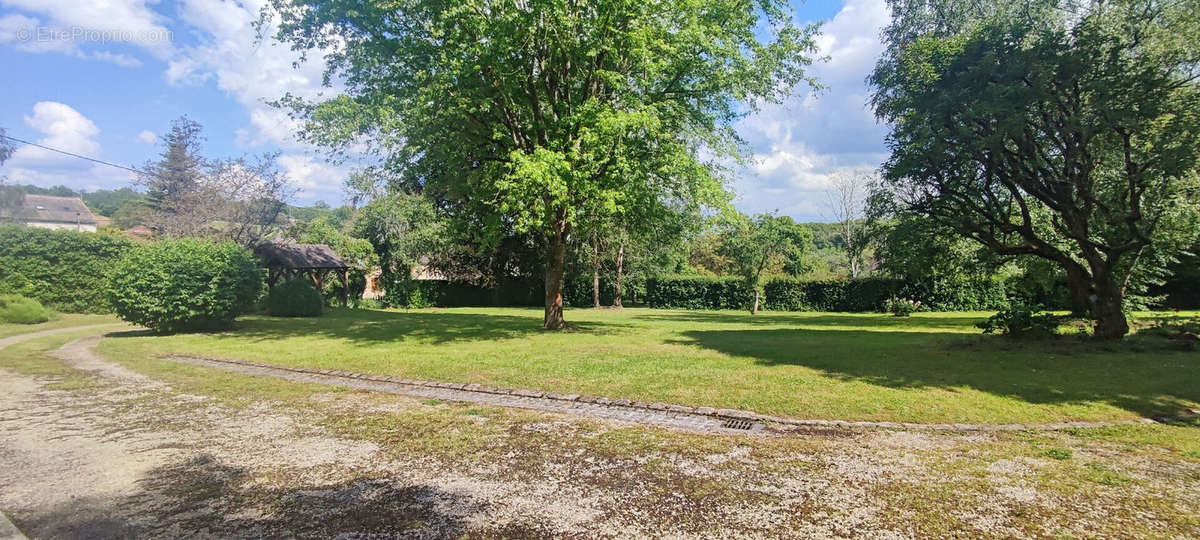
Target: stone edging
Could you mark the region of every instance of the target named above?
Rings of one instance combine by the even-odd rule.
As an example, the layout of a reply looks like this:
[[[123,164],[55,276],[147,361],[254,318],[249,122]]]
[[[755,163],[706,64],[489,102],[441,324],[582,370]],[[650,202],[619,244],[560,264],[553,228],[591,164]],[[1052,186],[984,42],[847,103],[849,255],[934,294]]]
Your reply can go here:
[[[1153,424],[1165,421],[1200,416],[1199,412],[1180,417],[1155,419],[1143,418],[1117,421],[1067,422],[1043,424],[968,424],[964,423],[942,424],[805,419],[799,419],[765,415],[750,411],[707,407],[695,407],[657,402],[646,402],[524,389],[502,388],[483,385],[421,380],[391,376],[373,375],[347,371],[288,366],[223,358],[178,354],[159,355],[164,359],[194,360],[237,366],[353,380],[360,380],[427,388],[446,389],[461,392],[518,397],[528,399],[568,402],[659,413],[709,417],[719,421],[741,421],[759,424],[778,432],[803,431],[817,429],[852,429],[850,428],[974,432],[1023,431],[1029,430],[1056,431],[1071,429]]]

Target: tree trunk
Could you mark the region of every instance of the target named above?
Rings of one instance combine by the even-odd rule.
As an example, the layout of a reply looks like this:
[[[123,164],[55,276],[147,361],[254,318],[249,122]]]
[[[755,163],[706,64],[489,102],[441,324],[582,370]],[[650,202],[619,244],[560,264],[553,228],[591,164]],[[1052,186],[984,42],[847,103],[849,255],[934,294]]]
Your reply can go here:
[[[614,296],[613,307],[618,308],[623,308],[623,268],[624,248],[623,244],[619,245],[616,261],[615,289]]]
[[[1103,275],[1097,279],[1096,288],[1096,294],[1092,303],[1092,315],[1096,321],[1094,337],[1103,340],[1120,339],[1129,333],[1129,326],[1123,309],[1123,290],[1110,275]]]
[[[597,241],[593,241],[593,257],[592,261],[593,277],[592,283],[593,287],[593,293],[594,309],[601,309],[600,296],[600,284],[599,269],[600,263],[599,259],[600,255],[599,243]]]
[[[1068,265],[1066,268],[1068,280],[1068,287],[1070,298],[1070,305],[1073,315],[1079,317],[1084,317],[1088,315],[1092,308],[1093,299],[1092,289],[1092,285],[1090,277],[1082,267]]]
[[[563,329],[566,325],[563,315],[563,298],[562,289],[565,264],[565,241],[563,232],[557,232],[550,238],[549,254],[545,278],[545,298],[544,329],[551,330]]]
[[[752,307],[751,312],[752,315],[756,315],[759,311],[760,299],[760,292],[756,287],[754,294],[754,298]]]

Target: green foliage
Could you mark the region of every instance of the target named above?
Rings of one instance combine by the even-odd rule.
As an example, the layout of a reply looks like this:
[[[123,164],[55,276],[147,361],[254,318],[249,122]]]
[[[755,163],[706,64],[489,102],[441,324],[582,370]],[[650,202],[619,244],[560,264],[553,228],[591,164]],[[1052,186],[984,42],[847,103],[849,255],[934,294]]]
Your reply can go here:
[[[84,193],[83,198],[88,207],[100,215],[112,218],[118,210],[127,204],[144,201],[145,197],[127,186],[116,190],[100,190]]]
[[[63,312],[78,313],[102,313],[108,310],[103,293],[105,278],[117,261],[132,245],[130,241],[118,235],[62,231],[16,226],[0,226],[0,293],[16,294],[35,299],[46,306]]]
[[[298,278],[279,283],[270,289],[267,302],[268,312],[271,316],[288,317],[316,317],[322,314],[324,303],[321,295],[308,278]]]
[[[973,238],[1000,256],[1036,256],[1055,263],[1068,275],[1073,311],[1087,311],[1097,320],[1096,337],[1112,339],[1128,333],[1126,292],[1138,294],[1161,278],[1161,269],[1196,240],[1200,153],[1200,91],[1194,68],[1200,60],[1200,42],[1190,37],[1200,31],[1197,3],[1150,0],[998,2],[896,0],[896,18],[885,32],[888,47],[872,78],[876,115],[893,126],[889,138],[892,155],[884,166],[885,176],[896,192],[906,194],[904,208],[953,226],[959,237]]]
[[[796,224],[790,217],[761,214],[751,218],[737,212],[726,220],[718,252],[730,260],[737,273],[744,280],[745,288],[753,297],[751,308],[755,312],[759,307],[758,299],[762,290],[764,276],[773,269],[799,271],[805,253],[812,250],[812,233],[806,227]]]
[[[18,295],[4,294],[0,296],[0,322],[16,324],[35,324],[48,321],[54,317],[54,313],[44,307],[37,300]]]
[[[402,279],[386,283],[383,303],[390,307],[413,308],[439,307],[502,306],[536,306],[542,303],[542,283],[529,280],[503,280],[491,287],[486,287],[469,283],[440,280],[420,280]]]
[[[387,171],[404,190],[429,194],[461,227],[494,244],[509,232],[534,234],[547,249],[547,272],[552,288],[562,281],[565,245],[573,230],[603,217],[637,215],[629,223],[649,231],[680,207],[723,206],[727,201],[722,170],[713,166],[711,156],[744,156],[749,151],[730,127],[763,102],[781,102],[808,79],[804,71],[816,49],[817,26],[797,27],[785,0],[636,1],[632,0],[493,2],[489,0],[370,2],[343,0],[274,0],[272,4],[281,21],[276,37],[301,50],[336,42],[339,46],[326,49],[327,81],[345,81],[345,93],[318,104],[290,96],[281,102],[309,121],[302,136],[336,151],[360,143],[385,156]],[[562,328],[561,314],[547,304],[547,328]]]
[[[112,214],[113,225],[122,229],[128,229],[140,225],[144,225],[152,219],[153,212],[145,198],[127,201]]]
[[[385,279],[406,279],[410,277],[412,268],[420,264],[423,256],[435,255],[445,250],[446,227],[439,219],[433,204],[425,197],[403,193],[396,194],[375,198],[358,212],[353,221],[352,236],[369,241],[378,257],[375,263],[382,266]]]
[[[263,291],[263,273],[251,252],[230,242],[217,243],[198,239],[182,239],[145,244],[131,249],[114,268],[104,292],[115,313],[126,321],[145,326],[159,333],[212,329],[228,326],[238,316],[247,312],[257,302]]]
[[[646,304],[654,308],[695,309],[743,309],[747,307],[752,294],[744,279],[732,277],[680,276],[661,276],[647,280],[646,291]]]
[[[348,298],[353,299],[361,297],[366,285],[366,276],[379,266],[379,258],[372,243],[361,238],[356,238],[344,233],[332,224],[327,216],[322,216],[305,223],[298,224],[288,233],[301,243],[323,244],[328,245],[350,265],[348,278],[349,284]],[[321,293],[330,303],[341,300],[343,293],[343,285],[340,279],[328,279]]]
[[[995,278],[973,279],[952,279],[918,282],[886,278],[867,278],[855,280],[801,280],[786,278],[775,278],[765,285],[765,308],[770,310],[793,311],[872,312],[884,311],[887,300],[893,298],[906,298],[918,302],[926,309],[937,311],[966,311],[1000,309],[1008,305],[1004,281]]]
[[[564,284],[564,304],[569,307],[590,308],[594,306],[593,299],[593,284],[590,277],[580,277],[575,279],[567,280]],[[643,302],[646,292],[646,280],[625,278],[622,282],[623,291],[622,306],[636,306]],[[614,303],[615,291],[615,278],[610,275],[602,275],[600,281],[600,301],[602,306],[610,306]]]
[[[897,298],[893,297],[885,301],[884,306],[884,310],[896,317],[907,317],[921,309],[922,305],[919,301],[902,298]]]
[[[986,334],[999,334],[1014,338],[1026,338],[1037,339],[1051,337],[1058,334],[1058,328],[1065,318],[1045,311],[1042,306],[1021,304],[1014,304],[1003,309],[985,321],[975,324]]]

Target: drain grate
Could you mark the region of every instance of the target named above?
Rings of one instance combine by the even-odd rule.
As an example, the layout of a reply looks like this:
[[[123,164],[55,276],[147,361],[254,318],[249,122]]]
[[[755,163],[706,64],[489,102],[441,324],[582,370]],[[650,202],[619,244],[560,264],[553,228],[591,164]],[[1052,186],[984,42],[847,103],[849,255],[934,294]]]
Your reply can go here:
[[[722,425],[722,427],[727,429],[750,430],[754,424],[752,421],[739,419],[727,419]]]

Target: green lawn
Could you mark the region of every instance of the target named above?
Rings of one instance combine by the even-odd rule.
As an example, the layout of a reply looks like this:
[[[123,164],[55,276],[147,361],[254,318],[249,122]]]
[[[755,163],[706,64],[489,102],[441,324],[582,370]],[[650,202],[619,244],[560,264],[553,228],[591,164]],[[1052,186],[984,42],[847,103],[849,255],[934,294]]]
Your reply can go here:
[[[519,387],[695,405],[738,408],[791,417],[890,421],[1023,423],[1130,418],[1181,412],[1200,403],[1200,353],[1176,351],[1147,341],[1104,346],[1072,338],[1050,343],[1014,344],[1000,337],[980,336],[973,326],[984,313],[938,313],[899,318],[876,314],[782,313],[700,312],[638,309],[569,311],[568,317],[578,328],[560,333],[539,331],[541,310],[467,308],[402,311],[343,310],[315,319],[246,318],[234,332],[156,337],[129,331],[102,342],[100,352],[117,361],[146,362],[158,354],[176,352],[449,381]]]
[[[120,322],[117,318],[111,315],[77,314],[62,314],[53,320],[43,323],[27,325],[21,324],[0,323],[0,338],[9,337],[15,335],[53,329],[94,324],[116,323]]]

